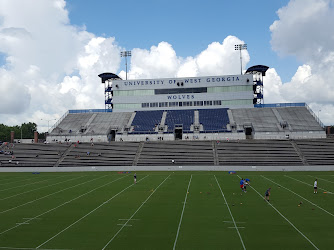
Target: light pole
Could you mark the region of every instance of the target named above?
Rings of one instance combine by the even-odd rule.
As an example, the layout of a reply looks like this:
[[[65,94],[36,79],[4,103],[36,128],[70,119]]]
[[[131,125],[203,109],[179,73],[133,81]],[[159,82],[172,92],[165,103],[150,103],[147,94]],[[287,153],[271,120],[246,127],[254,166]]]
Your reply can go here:
[[[55,120],[58,120],[56,119],[52,119],[48,120],[46,119],[42,119],[40,120],[47,121],[48,123],[48,132],[49,130],[49,122]]]
[[[235,46],[235,50],[239,50],[240,52],[240,56],[241,70],[241,76],[242,74],[242,55],[241,50],[247,50],[247,44],[238,44],[236,45]]]
[[[121,57],[125,57],[125,60],[126,64],[125,62],[126,68],[126,81],[127,79],[127,57],[130,57],[131,55],[131,51],[122,51],[120,54]]]

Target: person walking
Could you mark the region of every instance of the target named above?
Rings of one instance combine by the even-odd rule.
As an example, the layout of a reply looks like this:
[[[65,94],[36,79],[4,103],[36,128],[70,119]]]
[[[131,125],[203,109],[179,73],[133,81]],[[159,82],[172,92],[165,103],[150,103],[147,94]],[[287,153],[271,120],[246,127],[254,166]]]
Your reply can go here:
[[[315,179],[314,184],[314,194],[317,194],[317,179]]]
[[[271,187],[267,189],[265,193],[265,200],[269,202],[270,202]]]

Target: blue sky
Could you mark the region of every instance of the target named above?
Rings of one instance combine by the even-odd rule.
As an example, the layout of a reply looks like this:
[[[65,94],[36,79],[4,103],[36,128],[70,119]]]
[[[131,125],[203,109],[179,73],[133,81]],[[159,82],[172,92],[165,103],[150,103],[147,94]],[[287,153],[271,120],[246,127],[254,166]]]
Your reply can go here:
[[[293,56],[280,56],[272,50],[270,42],[271,38],[270,25],[279,18],[276,13],[278,9],[286,5],[290,1],[284,0],[267,1],[269,0],[249,1],[245,0],[239,1],[214,0],[204,1],[175,0],[165,1],[161,0],[127,1],[117,1],[99,0],[95,1],[67,0],[67,6],[71,23],[80,26],[85,25],[88,31],[100,36],[115,37],[117,41],[124,49],[129,50],[136,48],[148,49],[152,46],[164,41],[170,43],[178,55],[183,57],[194,56],[205,50],[211,42],[221,42],[229,35],[235,36],[247,43],[250,56],[248,67],[259,64],[274,67],[284,81],[291,79],[300,63]]]
[[[159,0],[126,1],[90,0],[0,0],[0,93],[2,100],[0,107],[0,123],[15,125],[25,122],[36,122],[41,131],[47,130],[47,124],[41,120],[58,120],[68,109],[81,109],[104,108],[104,88],[97,75],[104,72],[113,72],[125,78],[125,63],[119,52],[131,49],[132,55],[128,65],[128,75],[130,79],[147,78],[182,77],[240,74],[239,52],[233,50],[235,44],[245,42],[248,46],[248,50],[243,52],[243,69],[256,65],[262,64],[270,67],[264,80],[264,103],[306,102],[326,125],[334,123],[334,89],[332,80],[334,72],[334,0],[260,0],[256,1],[176,0],[165,1]]]

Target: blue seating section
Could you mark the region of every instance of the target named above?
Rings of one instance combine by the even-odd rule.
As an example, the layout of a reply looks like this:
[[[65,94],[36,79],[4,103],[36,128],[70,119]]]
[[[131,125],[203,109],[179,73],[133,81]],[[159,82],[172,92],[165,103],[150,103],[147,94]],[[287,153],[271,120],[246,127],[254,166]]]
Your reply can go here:
[[[154,132],[155,125],[158,125],[161,121],[162,116],[163,112],[162,110],[158,110],[156,111],[137,111],[134,119],[131,125],[135,128],[134,129],[133,133],[140,132],[150,132],[148,131]]]
[[[231,132],[227,130],[227,124],[229,124],[229,120],[227,112],[228,108],[224,108],[222,109],[202,109],[198,110],[199,112],[199,121],[203,126],[204,131],[208,131],[227,132]]]
[[[167,114],[165,123],[168,127],[168,131],[173,131],[175,126],[176,125],[180,124],[183,125],[183,131],[190,131],[190,126],[193,124],[194,120],[194,110],[170,110],[166,112],[168,113]]]

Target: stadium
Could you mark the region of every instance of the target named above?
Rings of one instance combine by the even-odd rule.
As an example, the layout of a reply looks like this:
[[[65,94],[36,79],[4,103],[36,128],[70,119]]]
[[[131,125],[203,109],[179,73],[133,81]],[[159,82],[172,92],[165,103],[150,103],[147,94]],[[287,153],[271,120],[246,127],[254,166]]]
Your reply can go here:
[[[268,67],[260,64],[249,68],[244,75],[230,75],[176,78],[125,80],[112,73],[103,73],[99,75],[104,86],[105,109],[69,110],[50,129],[45,142],[39,143],[37,137],[25,143],[15,143],[13,133],[10,141],[1,145],[0,163],[0,249],[232,249],[315,249],[328,248],[334,244],[331,235],[334,215],[333,198],[334,140],[327,137],[323,124],[306,103],[284,103],[270,104],[264,103],[263,80]],[[249,180],[241,185],[243,179]]]

